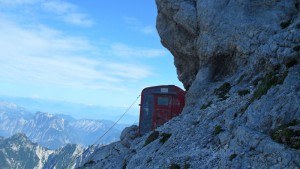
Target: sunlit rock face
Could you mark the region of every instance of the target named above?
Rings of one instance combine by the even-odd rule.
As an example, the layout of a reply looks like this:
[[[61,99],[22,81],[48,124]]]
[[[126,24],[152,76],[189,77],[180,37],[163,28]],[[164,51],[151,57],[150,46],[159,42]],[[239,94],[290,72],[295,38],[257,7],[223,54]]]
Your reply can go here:
[[[188,89],[196,78],[196,74],[206,74],[204,80],[217,81],[240,70],[250,69],[248,71],[253,71],[252,67],[256,67],[256,69],[269,68],[283,62],[287,62],[296,56],[299,51],[294,49],[299,43],[299,23],[299,0],[276,1],[268,0],[259,1],[245,0],[156,0],[158,8],[157,29],[163,45],[171,51],[174,57],[179,79],[183,82],[184,86]]]
[[[184,85],[187,90],[186,99],[186,105],[181,115],[174,118],[154,131],[132,140],[125,147],[123,143],[110,144],[94,155],[99,158],[86,165],[91,168],[109,168],[113,164],[125,168],[136,168],[140,169],[151,168],[244,168],[300,168],[300,135],[299,131],[300,119],[300,0],[181,0],[156,0],[158,9],[157,24],[157,29],[163,45],[173,53],[179,79]],[[120,158],[121,156],[124,160],[115,160]]]

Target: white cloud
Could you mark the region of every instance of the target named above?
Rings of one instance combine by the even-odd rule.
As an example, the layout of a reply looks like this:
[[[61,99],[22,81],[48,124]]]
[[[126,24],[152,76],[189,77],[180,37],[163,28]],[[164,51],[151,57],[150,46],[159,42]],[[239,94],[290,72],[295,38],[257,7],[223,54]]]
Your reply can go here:
[[[150,76],[154,74],[150,71],[152,69],[145,65],[123,64],[119,63],[112,63],[110,64],[106,64],[105,67],[109,70],[111,70],[110,74],[115,77],[120,77],[128,79],[133,79],[138,80],[149,77]]]
[[[73,4],[60,0],[53,0],[51,1],[45,1],[41,4],[42,8],[46,11],[54,14],[59,18],[64,21],[75,25],[84,26],[88,27],[93,25],[93,22],[90,18],[89,20],[89,16],[83,13],[78,12],[78,7]]]
[[[141,23],[137,18],[131,17],[123,17],[123,20],[128,26],[131,30],[136,31],[141,33],[150,35],[151,34],[155,34],[156,32],[155,26],[147,25],[146,26]]]
[[[167,54],[166,50],[160,49],[153,49],[141,48],[131,47],[127,45],[119,43],[118,43],[111,45],[111,51],[114,55],[122,57],[137,57],[144,58],[142,57],[151,58],[164,56]]]
[[[79,8],[75,5],[71,3],[61,0],[50,0],[52,1],[46,0],[0,0],[0,5],[4,8],[14,8],[19,12],[28,11],[36,17],[40,17],[43,18],[48,17],[51,19],[55,19],[71,24],[79,26],[88,27],[92,26],[94,23],[87,14],[80,12]],[[19,8],[21,9],[23,10],[19,10]]]
[[[35,3],[42,1],[40,0],[0,0],[0,4],[3,5],[8,5],[12,6],[19,5],[26,5],[37,4]]]
[[[147,27],[143,27],[141,30],[142,33],[147,34],[152,34],[156,33],[156,29],[154,27],[150,26],[145,26]]]
[[[77,7],[74,5],[70,3],[65,2],[60,0],[53,0],[49,1],[44,1],[41,5],[44,9],[50,12],[52,12],[58,14],[64,14],[68,12],[73,12],[77,10]]]
[[[0,17],[0,49],[0,78],[9,80],[14,82],[31,83],[46,85],[54,85],[72,87],[100,89],[113,90],[124,90],[120,86],[125,80],[129,82],[143,79],[152,75],[151,69],[147,66],[135,64],[127,62],[120,63],[116,61],[104,60],[94,56],[86,57],[82,56],[82,52],[89,56],[90,51],[97,50],[101,50],[94,46],[86,38],[65,35],[61,32],[41,25],[35,26],[25,27],[13,22],[7,20]],[[151,56],[151,51],[145,54]],[[133,51],[126,51],[129,55]]]
[[[94,24],[93,21],[89,19],[87,15],[80,13],[70,13],[72,14],[67,14],[61,18],[66,22],[69,23],[76,25],[87,27],[89,27],[93,25]]]

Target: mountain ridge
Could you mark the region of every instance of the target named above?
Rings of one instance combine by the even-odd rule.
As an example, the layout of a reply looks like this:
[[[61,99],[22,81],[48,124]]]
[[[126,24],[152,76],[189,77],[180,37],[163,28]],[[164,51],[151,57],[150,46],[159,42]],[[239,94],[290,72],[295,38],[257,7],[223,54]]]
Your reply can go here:
[[[69,116],[65,119],[66,116],[58,116],[48,113],[39,112],[32,114],[14,104],[5,104],[2,102],[0,109],[0,135],[7,137],[14,135],[16,133],[25,133],[33,142],[37,142],[41,145],[52,149],[56,149],[61,147],[69,143],[80,144],[86,146],[94,143],[98,138],[101,135],[109,128],[113,125],[114,122],[106,120],[99,120],[81,119],[77,120],[69,117]],[[120,124],[110,131],[109,135],[104,137],[99,144],[106,144],[118,140],[121,130],[127,125]]]
[[[0,140],[0,161],[1,169],[26,169],[30,168],[35,169],[41,169],[46,168],[44,169],[57,168],[72,168],[75,164],[76,160],[84,150],[84,148],[78,145],[72,144],[68,144],[61,148],[56,150],[52,150],[42,147],[39,145],[30,141],[30,140],[26,135],[22,133],[18,133],[6,139]],[[74,161],[74,165],[70,164],[70,161]]]

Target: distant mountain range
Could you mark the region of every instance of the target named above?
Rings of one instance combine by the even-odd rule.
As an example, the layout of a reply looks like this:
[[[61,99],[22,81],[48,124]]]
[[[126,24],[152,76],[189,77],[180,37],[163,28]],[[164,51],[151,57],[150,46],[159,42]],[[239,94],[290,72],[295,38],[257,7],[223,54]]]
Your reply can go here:
[[[6,139],[0,138],[0,163],[1,169],[40,169],[44,168],[45,169],[56,168],[60,169],[67,168],[74,168],[77,157],[79,157],[84,150],[83,148],[77,145],[73,144],[69,144],[62,148],[55,150],[51,150],[42,147],[35,143],[33,143],[23,134],[17,134]],[[70,163],[74,160],[74,164]]]
[[[68,144],[78,144],[86,146],[93,144],[99,137],[113,125],[113,121],[103,120],[75,119],[70,116],[62,115],[55,115],[47,113],[39,112],[33,114],[29,112],[23,108],[11,103],[4,102],[0,102],[0,136],[9,137],[17,133],[24,133],[30,140],[50,149],[56,149],[64,146]],[[118,124],[104,137],[100,140],[99,144],[106,144],[118,140],[121,130],[127,125]]]
[[[4,102],[13,103],[19,106],[23,107],[27,110],[31,112],[35,112],[39,111],[44,112],[50,112],[53,114],[62,114],[73,117],[77,119],[92,119],[109,120],[114,121],[118,119],[125,111],[127,107],[100,106],[96,105],[87,105],[83,104],[66,102],[62,101],[51,100],[35,98],[16,97],[6,96],[0,95],[0,102]],[[128,112],[120,122],[126,124],[131,124],[138,121],[139,108],[135,106]]]

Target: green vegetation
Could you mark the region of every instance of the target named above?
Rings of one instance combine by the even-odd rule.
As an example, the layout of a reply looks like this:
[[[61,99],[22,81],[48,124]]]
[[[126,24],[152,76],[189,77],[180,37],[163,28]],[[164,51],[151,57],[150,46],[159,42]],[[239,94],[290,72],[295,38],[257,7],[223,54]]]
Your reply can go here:
[[[193,124],[194,125],[197,125],[201,122],[199,120],[193,121],[192,125]]]
[[[126,169],[127,165],[127,163],[126,158],[123,162],[123,164],[122,169]]]
[[[289,68],[293,67],[294,65],[298,64],[297,60],[294,59],[290,61],[285,64],[286,67]]]
[[[254,80],[252,84],[255,86],[259,85],[258,84],[262,79],[263,78],[258,78]]]
[[[215,89],[214,93],[222,100],[225,100],[229,97],[227,96],[226,96],[230,90],[231,88],[231,87],[230,83],[226,82],[224,84],[219,87],[220,88]]]
[[[162,133],[162,135],[160,136],[162,136],[160,140],[160,143],[164,144],[171,136],[173,134],[167,133]]]
[[[207,104],[203,104],[200,109],[203,110],[211,106],[212,102],[213,101],[209,101]]]
[[[247,75],[244,74],[242,75],[241,75],[237,82],[237,84],[240,84],[245,77]]]
[[[159,132],[157,131],[153,131],[148,137],[144,144],[144,148],[146,146],[155,140],[159,137]]]
[[[148,158],[147,163],[148,163],[152,162],[152,158],[150,158],[152,157]]]
[[[235,154],[231,154],[229,158],[230,162],[231,161],[238,156],[236,155],[238,154],[233,153]]]
[[[285,74],[279,75],[278,75],[274,73],[269,73],[261,80],[261,84],[259,85],[257,89],[254,93],[252,99],[250,101],[251,104],[254,100],[259,100],[262,96],[266,94],[270,88],[278,84],[282,84],[284,80],[287,75],[287,72],[283,73]]]
[[[184,164],[184,169],[189,169],[190,168],[190,164],[186,162]]]
[[[172,163],[170,167],[170,169],[180,169],[180,166],[177,164]]]
[[[87,162],[84,164],[85,167],[91,165],[95,164],[95,161],[93,160],[91,160]]]
[[[250,92],[247,88],[246,90],[239,90],[238,92],[239,96],[244,96],[251,93]]]
[[[293,50],[298,52],[299,50],[300,52],[300,45],[296,46],[293,48]]]
[[[267,94],[268,90],[272,87],[277,85],[278,84],[282,84],[284,81],[288,73],[288,71],[284,71],[286,72],[279,74],[281,73],[272,72],[265,75],[262,79],[260,78],[254,80],[253,85],[257,86],[259,84],[250,101],[241,109],[241,113],[244,113],[248,108],[253,101],[258,100],[264,95]],[[290,63],[291,65],[295,63]],[[260,84],[258,83],[261,82]],[[289,64],[288,66],[290,66]],[[297,61],[296,63],[297,64]]]
[[[214,134],[217,135],[223,131],[224,131],[220,125],[218,125],[215,127]]]
[[[299,149],[300,149],[300,130],[294,130],[289,127],[300,125],[300,122],[295,120],[292,121],[286,124],[280,126],[275,130],[272,132],[271,133],[271,138],[277,142],[282,144],[286,144],[288,146],[292,148]]]
[[[288,28],[287,27],[291,24],[291,20],[287,20],[287,21],[281,23],[280,25],[282,29]]]

